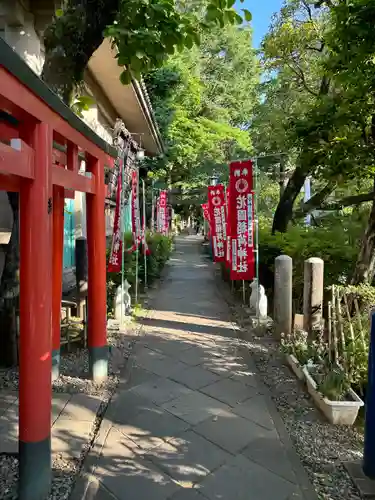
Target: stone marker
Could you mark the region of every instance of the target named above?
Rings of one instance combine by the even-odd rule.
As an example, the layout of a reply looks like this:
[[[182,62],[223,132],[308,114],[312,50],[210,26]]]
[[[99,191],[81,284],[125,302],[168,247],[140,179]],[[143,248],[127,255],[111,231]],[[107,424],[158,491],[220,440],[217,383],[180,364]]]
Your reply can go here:
[[[293,265],[292,258],[286,255],[281,255],[275,259],[275,270],[274,293],[274,313],[275,333],[278,338],[283,333],[288,336],[291,332],[292,326],[292,281]]]
[[[308,259],[304,262],[304,289],[303,304],[304,330],[307,331],[311,336],[314,331],[320,331],[322,323],[323,293],[324,287],[324,262],[322,259],[313,257]]]

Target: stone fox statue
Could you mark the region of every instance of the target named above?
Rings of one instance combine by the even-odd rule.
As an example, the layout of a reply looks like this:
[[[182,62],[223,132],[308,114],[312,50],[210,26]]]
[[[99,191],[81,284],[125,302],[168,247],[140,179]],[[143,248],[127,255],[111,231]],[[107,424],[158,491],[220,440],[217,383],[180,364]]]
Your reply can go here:
[[[255,314],[261,318],[267,318],[267,311],[268,303],[267,298],[264,287],[260,284],[258,286],[258,280],[254,279],[250,286],[251,290],[250,303],[250,308]],[[259,307],[257,303],[257,302],[259,299]],[[257,310],[257,305],[259,308]]]

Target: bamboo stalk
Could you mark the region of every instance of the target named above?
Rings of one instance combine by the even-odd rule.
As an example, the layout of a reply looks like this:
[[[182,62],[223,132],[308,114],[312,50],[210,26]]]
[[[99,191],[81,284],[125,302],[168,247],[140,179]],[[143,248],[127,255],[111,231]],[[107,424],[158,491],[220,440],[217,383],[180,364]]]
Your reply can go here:
[[[354,331],[351,319],[348,302],[347,296],[345,291],[343,292],[343,296],[346,312],[347,320],[349,324],[350,336],[353,343],[354,343],[355,337]]]
[[[330,300],[328,303],[328,350],[329,362],[332,363],[332,304]]]
[[[363,331],[363,325],[362,325],[360,309],[359,307],[357,298],[355,296],[354,300],[354,304],[356,312],[357,319],[360,332],[360,337],[364,348],[366,344]]]
[[[343,363],[346,368],[347,368],[347,360],[346,343],[344,330],[343,325],[342,313],[341,306],[341,302],[340,291],[336,289],[337,305],[337,317],[339,328],[341,340],[342,348],[342,353]]]
[[[336,303],[335,288],[336,287],[332,286],[332,321],[333,329],[332,327],[333,334],[334,354],[334,361],[337,362],[339,361],[338,348],[337,332],[336,315]]]

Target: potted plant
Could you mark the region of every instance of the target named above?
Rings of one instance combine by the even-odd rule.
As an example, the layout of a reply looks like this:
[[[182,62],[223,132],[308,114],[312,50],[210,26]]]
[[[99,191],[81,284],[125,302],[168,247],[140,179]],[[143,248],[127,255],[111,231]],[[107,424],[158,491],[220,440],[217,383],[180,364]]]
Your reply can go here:
[[[340,366],[333,363],[326,362],[321,364],[316,364],[310,363],[304,366],[303,370],[305,377],[308,391],[317,406],[331,423],[341,425],[353,425],[357,417],[360,407],[364,405],[363,401],[352,389],[350,375]]]
[[[300,330],[296,330],[290,335],[281,335],[281,350],[285,355],[287,363],[300,381],[305,379],[303,370],[303,366],[310,362],[314,364],[319,363],[324,352],[324,346],[321,339],[315,340],[309,340],[307,332]]]

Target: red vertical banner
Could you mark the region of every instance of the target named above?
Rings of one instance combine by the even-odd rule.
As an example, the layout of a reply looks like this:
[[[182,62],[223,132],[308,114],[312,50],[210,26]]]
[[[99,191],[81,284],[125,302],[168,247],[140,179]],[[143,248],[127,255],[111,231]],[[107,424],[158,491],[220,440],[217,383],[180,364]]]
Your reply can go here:
[[[208,203],[205,203],[201,205],[203,213],[203,216],[205,220],[209,221],[209,210]]]
[[[140,231],[139,208],[139,194],[138,175],[138,171],[133,169],[132,174],[132,222],[133,242],[136,248],[137,248],[140,243]]]
[[[231,247],[230,226],[230,213],[229,196],[230,188],[229,190],[229,186],[226,191],[226,205],[227,227],[226,247],[225,252],[225,260],[226,266],[229,270],[230,269],[231,263]]]
[[[223,185],[208,186],[208,195],[209,217],[211,229],[211,233],[213,248],[213,256],[215,262],[223,262],[225,258],[226,230],[226,221],[225,198],[225,190]]]
[[[159,230],[163,235],[167,235],[168,233],[169,223],[168,219],[167,206],[167,191],[161,191],[160,193],[158,206],[159,210]]]
[[[229,200],[231,255],[231,263],[230,272],[232,280],[252,280],[255,275],[254,246],[254,221],[253,184],[253,168],[251,160],[239,162],[231,162],[230,167]]]
[[[122,246],[121,223],[121,201],[122,185],[122,181],[121,170],[117,179],[117,185],[116,202],[114,222],[113,229],[112,244],[110,256],[108,264],[108,272],[121,272],[122,258]]]

